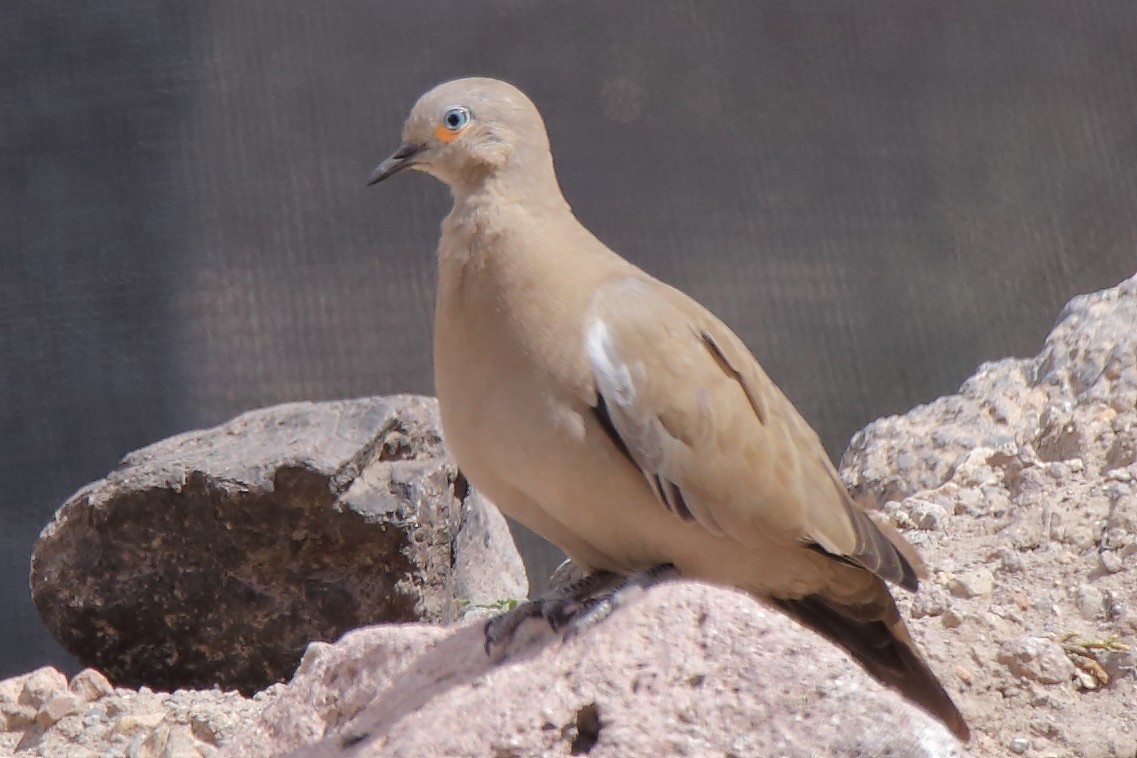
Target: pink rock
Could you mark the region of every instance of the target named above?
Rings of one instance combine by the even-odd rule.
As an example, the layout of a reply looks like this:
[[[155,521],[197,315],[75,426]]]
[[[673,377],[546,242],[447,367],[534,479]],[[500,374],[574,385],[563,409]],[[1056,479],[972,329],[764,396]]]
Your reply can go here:
[[[52,667],[42,667],[30,673],[24,681],[18,700],[19,703],[38,710],[43,707],[54,694],[61,691],[66,691],[68,684],[66,676],[61,672]]]
[[[266,756],[294,750],[296,756],[480,756],[588,753],[593,756],[712,754],[808,756],[826,755],[958,756],[958,743],[938,722],[868,676],[839,649],[743,593],[687,582],[672,582],[647,591],[616,611],[610,618],[564,643],[533,621],[534,641],[495,665],[485,657],[481,624],[446,629],[424,625],[380,626],[353,631],[334,645],[311,646],[297,674],[252,725],[225,747],[225,756]]]
[[[57,693],[50,697],[37,714],[37,720],[46,725],[53,724],[67,716],[84,712],[86,705],[85,701],[73,693],[68,691]]]
[[[71,691],[84,700],[92,702],[113,693],[113,687],[104,675],[95,669],[88,668],[79,672],[71,681],[69,686]]]

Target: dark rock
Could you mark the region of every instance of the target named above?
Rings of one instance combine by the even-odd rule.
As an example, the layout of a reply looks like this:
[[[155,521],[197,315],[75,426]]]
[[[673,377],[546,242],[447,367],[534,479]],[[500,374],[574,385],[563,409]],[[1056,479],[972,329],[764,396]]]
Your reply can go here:
[[[1116,435],[1106,454],[1106,461],[1104,466],[1105,470],[1129,466],[1137,461],[1137,441],[1130,430]]]
[[[1039,461],[1052,462],[1069,460],[1080,456],[1082,451],[1082,441],[1079,426],[1074,419],[1047,412],[1041,421],[1042,427],[1033,442]]]
[[[162,689],[224,687],[250,692],[291,676],[309,640],[334,640],[353,627],[384,621],[452,621],[461,615],[459,599],[490,601],[527,594],[524,572],[501,514],[474,497],[442,447],[435,400],[412,395],[323,403],[297,403],[249,412],[217,428],[178,435],[129,455],[106,478],[84,487],[66,502],[40,536],[33,555],[31,582],[34,601],[49,630],[85,665],[99,668],[118,684]]]

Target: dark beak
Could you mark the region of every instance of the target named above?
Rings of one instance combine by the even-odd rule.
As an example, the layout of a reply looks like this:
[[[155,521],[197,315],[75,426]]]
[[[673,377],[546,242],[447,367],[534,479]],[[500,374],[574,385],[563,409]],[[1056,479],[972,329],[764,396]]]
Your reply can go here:
[[[409,143],[400,146],[393,154],[378,165],[372,174],[368,182],[368,186],[374,185],[415,164],[413,157],[425,150],[425,145]]]

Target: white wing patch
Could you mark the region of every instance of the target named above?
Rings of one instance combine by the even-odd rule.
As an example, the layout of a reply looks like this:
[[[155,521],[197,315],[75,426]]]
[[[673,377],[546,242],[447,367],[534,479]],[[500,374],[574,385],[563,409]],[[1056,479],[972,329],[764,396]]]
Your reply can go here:
[[[691,497],[677,480],[673,458],[686,444],[674,437],[657,415],[658,410],[642,407],[652,399],[643,395],[650,382],[640,357],[624,354],[603,314],[610,314],[613,319],[639,319],[651,311],[653,294],[635,279],[624,279],[600,291],[594,304],[584,342],[585,351],[592,369],[598,398],[598,415],[607,432],[642,474],[655,497],[668,511],[684,521],[695,521],[713,534],[722,536],[723,532],[711,508]],[[700,395],[696,401],[708,405],[709,399]]]
[[[632,383],[631,373],[627,365],[617,355],[609,330],[603,320],[596,318],[587,332],[585,348],[595,376],[599,392],[619,405],[630,406],[635,398],[635,389]]]

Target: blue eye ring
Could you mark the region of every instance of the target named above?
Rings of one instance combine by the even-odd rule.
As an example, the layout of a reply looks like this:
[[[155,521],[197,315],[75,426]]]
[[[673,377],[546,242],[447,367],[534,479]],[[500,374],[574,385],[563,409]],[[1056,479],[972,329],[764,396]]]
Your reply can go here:
[[[448,130],[452,132],[457,132],[466,127],[471,119],[470,111],[466,108],[461,106],[455,106],[447,110],[442,117],[442,125]]]

